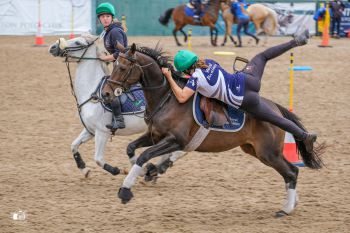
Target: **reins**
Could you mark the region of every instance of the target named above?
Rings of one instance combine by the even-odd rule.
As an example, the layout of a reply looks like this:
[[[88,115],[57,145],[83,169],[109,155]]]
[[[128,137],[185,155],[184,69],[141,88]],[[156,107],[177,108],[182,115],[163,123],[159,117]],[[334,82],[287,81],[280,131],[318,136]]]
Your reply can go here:
[[[97,92],[99,87],[93,92],[89,98],[80,104],[79,103],[75,92],[74,89],[73,81],[70,68],[70,64],[71,62],[75,62],[79,63],[82,60],[101,60],[98,58],[88,58],[90,57],[84,58],[84,57],[89,47],[95,43],[95,42],[98,38],[93,41],[94,42],[87,44],[89,45],[84,45],[73,47],[68,47],[64,49],[65,63],[68,71],[70,83],[71,91],[71,93],[74,97],[78,111],[80,119],[84,127],[90,134],[94,136],[94,135],[87,127],[81,115],[81,110],[84,105],[92,100],[98,102],[102,102],[103,100],[102,98],[98,97]],[[68,55],[68,52],[73,51],[78,51],[83,49],[85,49],[85,50],[82,55],[83,56],[77,57]],[[77,61],[73,61],[69,60],[69,58],[73,58],[78,59]]]

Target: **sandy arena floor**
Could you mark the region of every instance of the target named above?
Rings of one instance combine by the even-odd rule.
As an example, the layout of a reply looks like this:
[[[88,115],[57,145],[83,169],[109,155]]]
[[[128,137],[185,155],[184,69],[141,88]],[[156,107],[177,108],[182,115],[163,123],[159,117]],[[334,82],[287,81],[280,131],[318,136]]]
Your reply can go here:
[[[89,178],[85,180],[77,168],[70,151],[70,144],[82,129],[70,89],[66,68],[61,58],[55,58],[48,54],[48,48],[33,48],[34,37],[4,37],[0,38],[0,91],[3,95],[0,112],[1,149],[0,154],[0,232],[8,233],[61,232],[252,232],[322,232],[350,232],[350,162],[349,158],[350,138],[350,72],[349,65],[350,39],[331,40],[332,48],[319,48],[320,38],[312,38],[309,45],[294,50],[296,65],[312,66],[313,72],[295,72],[295,103],[294,112],[300,116],[308,129],[318,133],[320,142],[324,141],[330,146],[323,157],[327,167],[318,171],[301,168],[298,182],[299,203],[293,215],[280,219],[274,219],[274,212],[279,210],[285,197],[284,182],[275,171],[237,149],[221,153],[191,153],[181,160],[155,185],[144,185],[138,182],[133,189],[135,197],[128,205],[122,205],[117,197],[117,192],[125,176],[112,176],[97,166],[93,159],[94,145],[93,140],[81,147],[80,152],[92,171]],[[289,86],[289,53],[269,62],[263,80],[261,94],[287,107]],[[232,51],[248,59],[265,48],[246,45],[242,48],[234,48],[231,44],[224,47],[210,47],[208,37],[193,37],[193,50],[201,56],[215,59],[230,71],[233,57],[213,55],[214,51]],[[108,144],[105,158],[111,164],[123,167],[130,166],[125,151],[127,144],[139,135],[127,137],[115,137]],[[172,37],[130,37],[129,41],[152,47],[159,41],[172,56],[178,50]],[[19,210],[27,210],[27,221],[13,221],[10,213]],[[289,38],[270,38],[269,46],[284,42]],[[57,37],[44,37],[47,44],[53,43]]]

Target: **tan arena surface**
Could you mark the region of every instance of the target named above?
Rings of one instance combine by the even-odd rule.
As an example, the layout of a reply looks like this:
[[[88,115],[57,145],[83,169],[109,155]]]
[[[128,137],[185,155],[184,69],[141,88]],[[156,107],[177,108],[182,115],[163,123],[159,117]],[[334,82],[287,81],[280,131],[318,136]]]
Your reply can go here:
[[[70,145],[80,132],[82,128],[70,89],[67,71],[62,59],[52,57],[48,52],[48,47],[40,48],[32,47],[35,37],[15,37],[1,36],[0,41],[0,92],[2,96],[0,114],[0,232],[8,233],[61,232],[253,232],[318,232],[350,232],[350,100],[350,65],[350,39],[330,40],[332,48],[319,48],[320,38],[312,38],[308,45],[294,49],[296,65],[312,66],[313,72],[295,72],[295,103],[294,112],[299,115],[308,129],[319,134],[318,142],[327,142],[329,147],[323,157],[326,167],[321,170],[300,169],[297,188],[300,200],[294,214],[281,219],[274,219],[274,213],[280,209],[286,195],[282,177],[273,170],[252,157],[242,152],[239,148],[221,153],[191,153],[178,162],[154,185],[137,182],[133,189],[135,198],[126,205],[121,204],[117,196],[117,192],[125,176],[113,176],[98,167],[93,160],[94,146],[93,140],[80,147],[83,158],[92,171],[89,178],[85,179],[77,167],[70,151]],[[268,62],[262,82],[261,94],[288,108],[289,76],[289,53]],[[225,47],[210,47],[209,37],[193,37],[193,49],[200,57],[216,59],[226,70],[231,70],[233,56],[214,56],[213,51],[231,51],[249,59],[267,47],[247,45],[247,37],[243,38],[244,48],[235,48],[229,44]],[[126,146],[139,135],[125,137],[115,137],[108,143],[105,158],[110,164],[122,167],[130,167],[126,154]],[[171,37],[129,37],[129,41],[152,47],[159,41],[171,56],[179,49]],[[15,221],[11,219],[11,211],[27,210],[27,221]],[[268,46],[288,41],[287,37],[269,38]],[[58,37],[45,37],[46,44],[52,44]]]

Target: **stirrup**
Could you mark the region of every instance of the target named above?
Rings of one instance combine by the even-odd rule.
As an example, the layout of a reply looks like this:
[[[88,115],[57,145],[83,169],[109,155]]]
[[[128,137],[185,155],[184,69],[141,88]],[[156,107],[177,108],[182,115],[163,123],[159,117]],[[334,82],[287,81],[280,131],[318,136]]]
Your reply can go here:
[[[233,64],[233,69],[234,73],[240,72],[244,70],[249,62],[249,60],[245,58],[237,56],[236,56],[234,61]],[[240,70],[236,69],[236,62],[239,61],[245,63],[244,67]]]

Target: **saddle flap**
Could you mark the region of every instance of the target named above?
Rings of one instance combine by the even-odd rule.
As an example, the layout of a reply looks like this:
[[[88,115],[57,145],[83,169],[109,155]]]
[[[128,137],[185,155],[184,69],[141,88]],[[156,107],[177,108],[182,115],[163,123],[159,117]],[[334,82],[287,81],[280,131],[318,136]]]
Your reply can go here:
[[[208,122],[209,126],[222,126],[229,123],[229,117],[224,105],[218,101],[206,97],[202,97],[200,101],[200,108],[203,112],[206,120]]]

